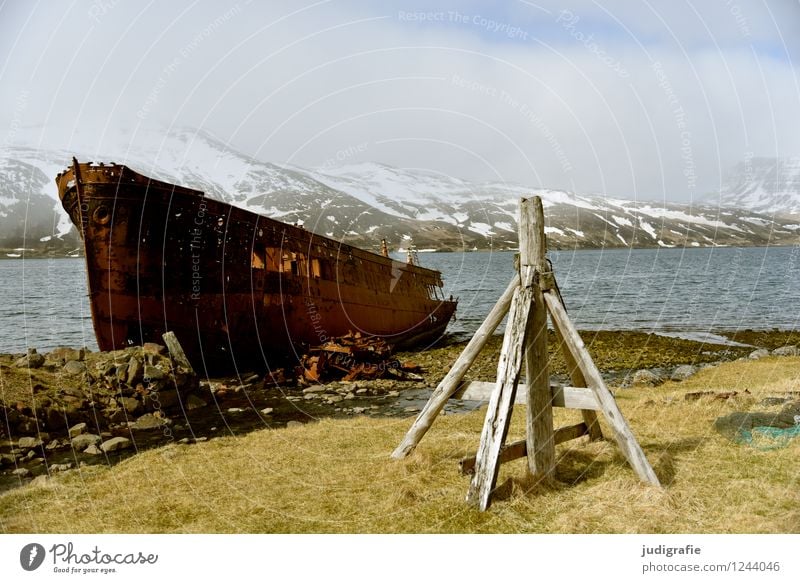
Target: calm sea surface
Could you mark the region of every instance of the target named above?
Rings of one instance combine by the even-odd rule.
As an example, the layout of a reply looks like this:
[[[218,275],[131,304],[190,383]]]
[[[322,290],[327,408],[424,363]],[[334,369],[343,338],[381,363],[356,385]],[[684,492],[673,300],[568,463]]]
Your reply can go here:
[[[559,251],[549,253],[567,308],[579,329],[627,329],[692,336],[716,330],[755,329],[800,329],[800,248],[737,248]],[[28,346],[46,350],[61,345],[96,347],[92,328],[82,259],[0,260],[0,352],[24,352]],[[513,252],[474,253],[419,254],[422,265],[442,271],[446,285],[445,293],[460,298],[456,320],[448,331],[463,338],[475,330],[507,285],[513,272]]]

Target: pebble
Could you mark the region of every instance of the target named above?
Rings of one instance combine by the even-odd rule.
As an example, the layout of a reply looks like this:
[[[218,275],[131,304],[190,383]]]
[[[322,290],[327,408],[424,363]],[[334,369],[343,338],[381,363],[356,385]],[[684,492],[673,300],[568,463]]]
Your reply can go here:
[[[274,411],[274,408],[270,407],[268,407],[261,410],[260,413],[265,416],[271,415]]]
[[[84,454],[93,455],[102,455],[102,451],[97,447],[98,446],[93,444],[84,449],[83,452]]]
[[[292,420],[293,421],[288,421],[286,425],[287,428],[292,428],[301,427],[304,425],[303,423],[298,421]]]
[[[26,477],[30,475],[30,471],[26,468],[18,468],[12,471],[12,475],[14,475],[22,477]]]
[[[233,408],[229,408],[227,409],[227,413],[233,414],[237,414],[244,413],[246,409],[234,407]]]

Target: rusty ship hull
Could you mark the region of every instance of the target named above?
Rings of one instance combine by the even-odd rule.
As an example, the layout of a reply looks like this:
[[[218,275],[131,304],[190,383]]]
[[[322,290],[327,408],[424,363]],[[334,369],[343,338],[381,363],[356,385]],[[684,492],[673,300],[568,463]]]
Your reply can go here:
[[[442,335],[458,303],[444,298],[440,273],[351,246],[205,196],[203,192],[149,178],[122,165],[72,163],[72,167],[58,175],[56,181],[62,205],[81,234],[84,247],[93,325],[100,350],[114,350],[147,342],[160,342],[163,332],[174,331],[198,371],[221,371],[284,362],[297,358],[305,348],[351,332],[377,336],[400,348],[432,341]]]

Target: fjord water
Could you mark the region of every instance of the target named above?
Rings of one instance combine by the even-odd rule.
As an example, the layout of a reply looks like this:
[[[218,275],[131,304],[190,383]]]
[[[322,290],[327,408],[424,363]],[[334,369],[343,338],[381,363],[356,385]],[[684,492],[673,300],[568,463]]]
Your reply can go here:
[[[623,329],[701,337],[711,331],[746,329],[800,329],[800,247],[770,247],[762,248],[714,248],[553,251],[549,253],[569,314],[580,330]],[[0,260],[0,352],[23,352],[30,346],[44,351],[60,345],[96,347],[92,326],[82,259]],[[458,338],[467,338],[476,329],[509,282],[513,271],[513,252],[420,253],[421,265],[440,270],[445,278],[445,294],[460,298],[457,317],[448,330]]]
[[[766,330],[774,328],[792,330],[800,328],[800,247],[737,248],[629,249],[551,251],[548,255],[570,316],[580,330],[635,330],[703,338],[711,331],[746,329]],[[513,252],[426,255],[420,257],[424,266],[441,270],[446,277],[446,292],[460,298],[456,321],[448,328],[451,333],[466,337],[475,330],[507,284],[513,272]]]

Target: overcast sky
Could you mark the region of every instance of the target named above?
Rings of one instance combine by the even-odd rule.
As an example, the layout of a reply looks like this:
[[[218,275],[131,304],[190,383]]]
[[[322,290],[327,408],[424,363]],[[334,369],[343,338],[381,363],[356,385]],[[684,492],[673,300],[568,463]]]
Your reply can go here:
[[[312,166],[373,160],[403,167],[424,168],[474,180],[497,180],[638,199],[694,201],[717,188],[731,165],[751,157],[800,156],[800,2],[796,0],[625,1],[385,2],[320,1],[156,2],[97,0],[90,2],[3,2],[0,14],[0,146],[12,142],[18,127],[59,125],[93,135],[100,145],[121,129],[184,126],[202,128],[258,159]]]

